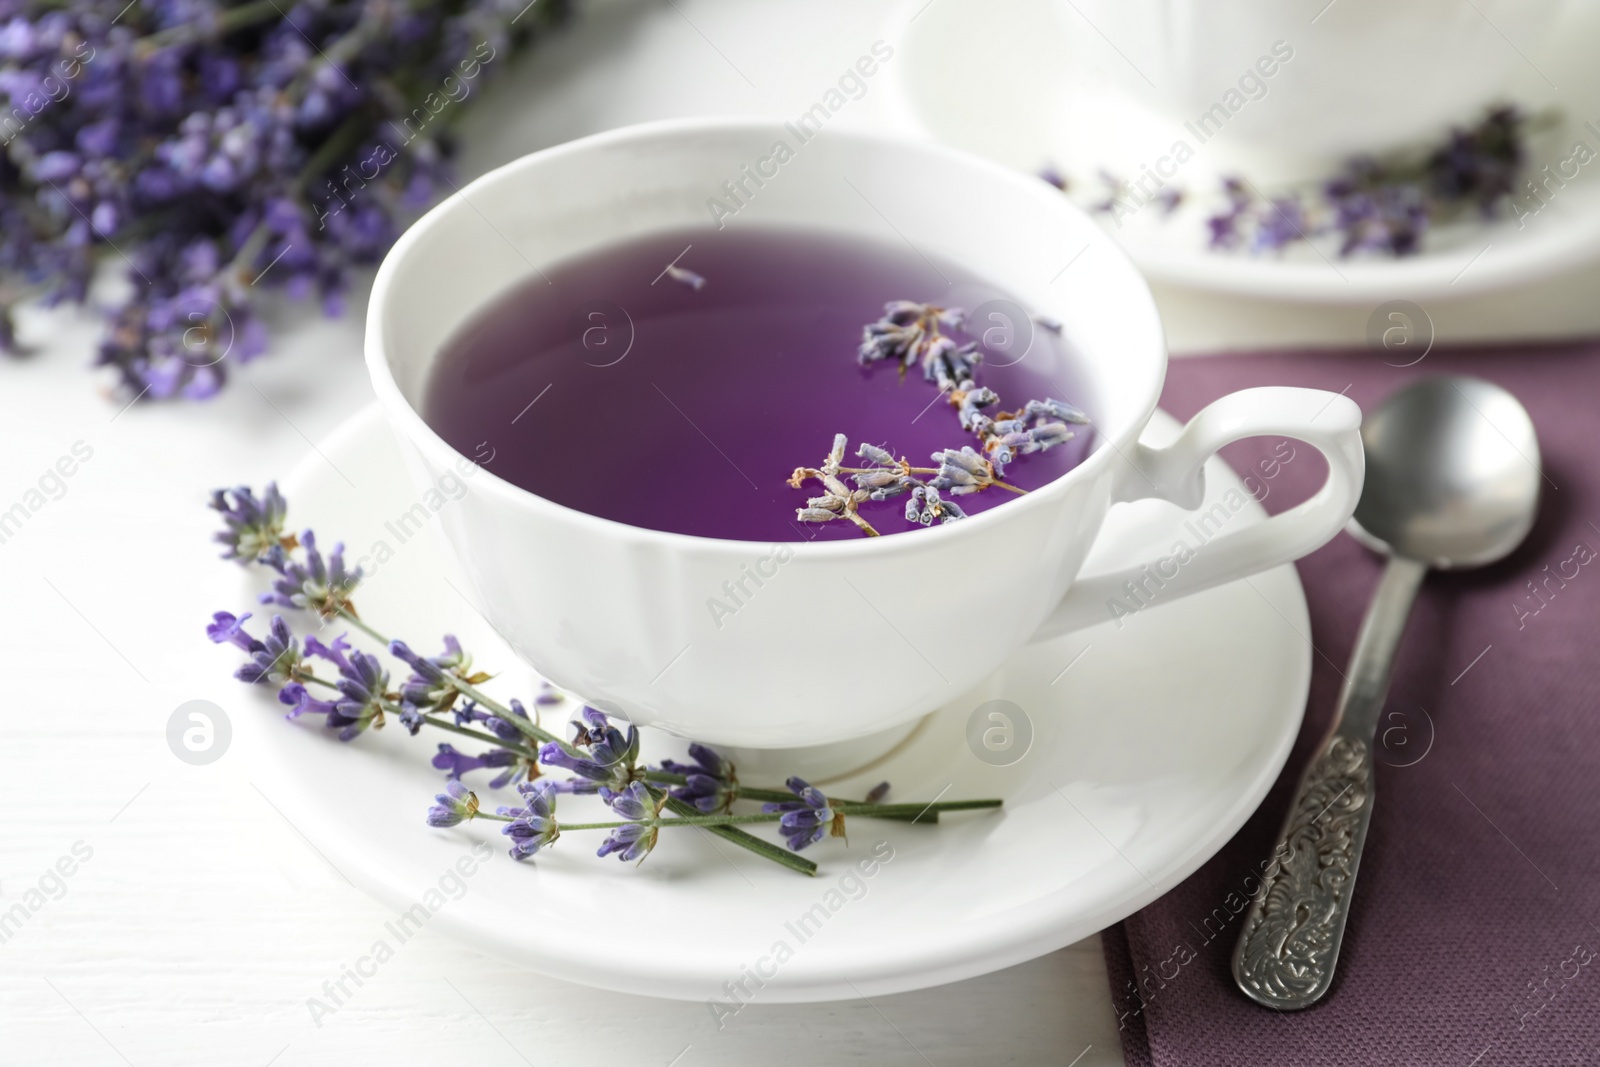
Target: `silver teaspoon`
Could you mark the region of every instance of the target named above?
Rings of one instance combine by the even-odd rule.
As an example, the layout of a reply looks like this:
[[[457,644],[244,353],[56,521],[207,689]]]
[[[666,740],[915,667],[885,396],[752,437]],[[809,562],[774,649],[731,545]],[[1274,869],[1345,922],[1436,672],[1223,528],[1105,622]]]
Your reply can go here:
[[[1239,989],[1256,1002],[1282,1011],[1306,1008],[1326,994],[1333,979],[1374,800],[1373,742],[1391,679],[1395,652],[1426,570],[1478,567],[1504,558],[1524,539],[1534,520],[1541,476],[1537,439],[1529,414],[1513,396],[1491,383],[1467,377],[1436,377],[1421,381],[1391,396],[1362,425],[1367,479],[1349,531],[1366,546],[1390,558],[1363,621],[1339,699],[1334,724],[1302,778],[1262,884],[1246,915],[1231,966]]]

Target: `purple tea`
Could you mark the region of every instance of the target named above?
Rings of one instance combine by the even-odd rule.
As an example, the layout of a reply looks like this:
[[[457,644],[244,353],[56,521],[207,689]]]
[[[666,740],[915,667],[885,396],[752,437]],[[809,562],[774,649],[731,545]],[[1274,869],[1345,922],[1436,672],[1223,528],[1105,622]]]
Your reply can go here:
[[[613,245],[536,273],[490,303],[449,338],[430,372],[421,414],[448,443],[506,480],[558,504],[630,525],[691,535],[765,542],[861,537],[866,525],[885,535],[997,506],[1018,494],[986,483],[999,458],[1004,483],[1024,492],[1044,485],[1082,461],[1093,436],[1069,402],[1083,400],[1057,325],[1033,320],[1002,291],[952,262],[927,259],[908,245],[800,230],[754,228],[664,233]],[[849,443],[832,486],[855,496],[847,505],[816,476],[790,487],[798,467],[820,474],[840,433]],[[867,354],[858,359],[867,325],[877,324]],[[920,474],[885,467],[902,457]],[[929,458],[948,449],[950,464]],[[859,499],[870,489],[886,499]]]

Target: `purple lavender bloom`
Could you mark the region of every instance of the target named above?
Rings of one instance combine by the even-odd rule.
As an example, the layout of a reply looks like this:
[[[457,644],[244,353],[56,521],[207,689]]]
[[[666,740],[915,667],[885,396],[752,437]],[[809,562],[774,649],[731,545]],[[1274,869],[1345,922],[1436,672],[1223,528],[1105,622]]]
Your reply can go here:
[[[238,669],[235,676],[248,683],[266,682],[276,684],[293,680],[299,676],[300,656],[295,637],[282,617],[274,614],[265,638],[260,642],[261,647],[251,652],[251,661]]]
[[[513,698],[509,704],[510,719],[486,711],[475,701],[469,700],[453,711],[456,724],[463,726],[480,723],[504,741],[521,743],[529,733],[525,728],[531,724],[525,708],[519,701]]]
[[[1504,106],[1492,109],[1479,124],[1466,130],[1453,128],[1445,144],[1431,154],[1424,166],[1433,194],[1448,202],[1476,203],[1483,215],[1490,216],[1511,193],[1526,160],[1523,132],[1528,120],[1517,108]]]
[[[478,798],[459,781],[453,780],[447,784],[445,792],[436,796],[436,805],[429,809],[427,821],[430,826],[441,828],[457,825],[476,816],[479,806]]]
[[[338,702],[315,699],[305,685],[298,682],[294,682],[282,687],[278,694],[279,701],[290,708],[284,717],[293,720],[307,714],[318,714],[326,716],[335,713]]]
[[[691,742],[687,750],[694,762],[687,764],[669,759],[661,761],[660,769],[668,773],[685,776],[685,785],[669,787],[668,792],[674,798],[691,804],[704,814],[729,810],[737,795],[737,781],[732,764],[708,746]]]
[[[375,657],[351,649],[345,636],[338,637],[330,648],[309,634],[304,640],[305,654],[327,660],[339,668],[340,680],[334,684],[342,696],[327,714],[328,726],[339,729],[339,740],[349,741],[369,726],[381,728],[384,721],[383,705],[386,699],[389,676]]]
[[[633,821],[624,826],[613,828],[596,852],[601,857],[616,853],[622,861],[642,860],[655,846],[659,832],[655,800],[647,787],[641,782],[631,782],[626,789],[619,792],[603,787],[600,791],[602,798],[620,817]]]
[[[526,805],[521,808],[500,808],[499,814],[511,816],[513,820],[502,827],[502,833],[512,838],[511,856],[518,860],[527,859],[559,838],[560,830],[555,818],[554,797],[558,791],[548,781],[542,780],[521,784],[517,788]]]
[[[423,711],[435,710],[444,711],[453,706],[460,693],[451,682],[450,675],[464,677],[469,670],[471,661],[453,635],[445,634],[444,639],[445,653],[428,659],[416,653],[403,641],[393,640],[388,647],[391,654],[411,666],[413,672],[402,685],[400,690],[402,701],[406,706]]]
[[[280,616],[273,616],[267,637],[263,640],[256,639],[243,629],[244,622],[252,616],[249,612],[237,618],[227,611],[213,614],[213,622],[207,626],[207,636],[215,643],[232,645],[248,654],[250,660],[235,671],[235,677],[247,683],[267,682],[276,684],[290,681],[298,676],[299,656],[293,635]]]
[[[311,611],[325,619],[351,611],[351,595],[362,578],[361,569],[347,570],[343,557],[344,545],[337,543],[326,562],[317,547],[314,532],[308,529],[298,538],[306,556],[303,563],[290,557],[281,546],[274,546],[267,551],[264,561],[281,576],[273,583],[273,592],[260,594],[260,602]]]
[[[558,705],[565,699],[565,695],[548,681],[541,679],[538,691],[534,699],[535,706],[546,707]]]
[[[283,530],[287,506],[275,483],[269,482],[261,498],[257,499],[249,487],[239,486],[230,491],[220,489],[213,492],[209,506],[221,514],[226,528],[212,538],[228,548],[222,558],[239,560],[243,564],[258,562],[274,547],[281,547],[284,539]]]
[[[1053,164],[1046,164],[1036,173],[1039,178],[1062,192],[1068,191],[1070,183],[1066,175]]]
[[[237,617],[228,612],[216,612],[213,616],[213,622],[207,626],[206,631],[208,637],[212,642],[220,644],[227,643],[248,653],[253,653],[262,647],[262,643],[246,632],[243,627],[244,622],[253,616],[247,612]]]
[[[842,836],[843,815],[830,807],[828,799],[822,792],[798,777],[790,777],[785,784],[797,796],[795,800],[763,804],[763,811],[769,813],[783,813],[778,825],[787,840],[789,849],[799,852],[831,832],[836,836]]]
[[[450,779],[459,779],[466,773],[482,769],[508,769],[489,783],[489,788],[500,788],[509,783],[517,772],[517,765],[520,758],[516,753],[506,749],[491,749],[475,757],[461,752],[448,743],[441,743],[431,762],[435,768],[445,771]]]
[[[572,747],[582,750],[582,755],[575,756],[557,742],[546,743],[539,751],[539,758],[542,763],[563,768],[582,778],[618,789],[625,788],[634,778],[639,746],[639,735],[636,727],[629,725],[626,734],[610,724],[604,712],[586,705],[580,712],[581,722],[574,723],[575,735]]]
[[[1312,230],[1303,205],[1298,197],[1294,196],[1273,197],[1263,212],[1252,242],[1252,251],[1278,251],[1299,240],[1305,240]]]

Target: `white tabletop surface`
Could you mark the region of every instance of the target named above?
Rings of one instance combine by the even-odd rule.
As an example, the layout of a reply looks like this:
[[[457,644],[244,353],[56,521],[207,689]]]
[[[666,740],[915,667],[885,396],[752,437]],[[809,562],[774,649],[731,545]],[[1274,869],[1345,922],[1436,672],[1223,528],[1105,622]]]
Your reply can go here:
[[[249,781],[237,752],[203,768],[183,764],[167,749],[165,725],[178,704],[197,698],[244,711],[228,654],[209,648],[201,632],[211,610],[238,609],[238,576],[213,557],[208,489],[277,478],[371,395],[360,361],[360,298],[342,321],[287,324],[275,332],[274,348],[211,403],[118,409],[88,370],[98,323],[72,311],[24,316],[21,331],[41,349],[32,359],[0,361],[0,510],[10,506],[79,440],[94,450],[65,490],[0,547],[0,663],[8,697],[0,769],[0,913],[12,907],[73,846],[93,854],[0,950],[0,1064],[564,1063],[590,1056],[625,1064],[1120,1064],[1122,1060],[1097,938],[991,976],[914,994],[813,1006],[751,1006],[719,1033],[706,1006],[596,992],[505,966],[426,930],[319,1027],[306,1002],[372,944],[390,914],[350,886]],[[892,5],[881,0],[609,0],[509,69],[463,122],[465,176],[542,146],[621,124],[687,113],[798,113],[876,38]],[[1168,290],[1157,294],[1176,350],[1286,344],[1361,344],[1369,309],[1291,308]],[[1443,341],[1600,333],[1599,271],[1429,311]],[[870,94],[851,121],[877,121]]]

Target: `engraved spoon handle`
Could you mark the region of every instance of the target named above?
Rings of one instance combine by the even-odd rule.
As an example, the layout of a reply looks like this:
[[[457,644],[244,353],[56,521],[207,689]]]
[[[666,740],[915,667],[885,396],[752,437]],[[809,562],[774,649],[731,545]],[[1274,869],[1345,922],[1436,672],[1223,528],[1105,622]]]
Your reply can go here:
[[[1396,651],[1419,586],[1427,571],[1426,564],[1396,556],[1390,559],[1361,626],[1332,727],[1304,775],[1243,924],[1231,964],[1239,989],[1256,1002],[1282,1011],[1310,1007],[1328,991],[1334,975],[1373,804],[1373,740],[1391,679]]]

